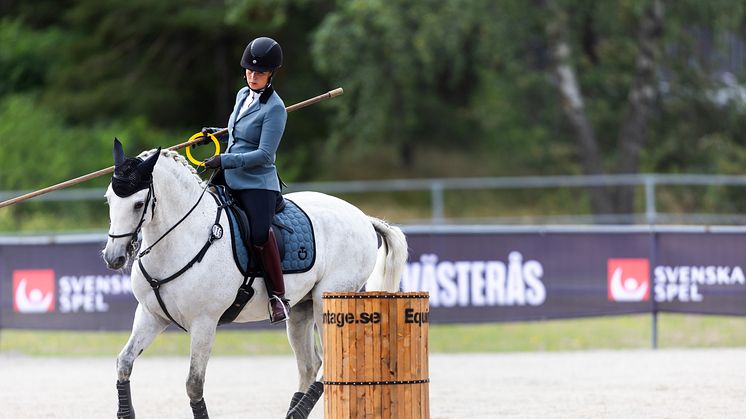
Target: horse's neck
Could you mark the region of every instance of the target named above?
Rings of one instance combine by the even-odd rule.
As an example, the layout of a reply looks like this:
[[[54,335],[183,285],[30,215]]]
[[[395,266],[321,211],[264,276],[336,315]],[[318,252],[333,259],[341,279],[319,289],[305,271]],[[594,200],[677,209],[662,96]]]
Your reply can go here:
[[[201,246],[203,239],[206,240],[209,227],[214,220],[215,212],[215,203],[209,196],[205,196],[197,203],[203,190],[202,186],[194,179],[191,173],[185,175],[166,169],[160,169],[154,173],[154,195],[157,200],[152,220],[143,227],[143,248],[151,245],[165,234],[196,205],[192,213],[152,249],[153,253],[179,252],[195,246]]]

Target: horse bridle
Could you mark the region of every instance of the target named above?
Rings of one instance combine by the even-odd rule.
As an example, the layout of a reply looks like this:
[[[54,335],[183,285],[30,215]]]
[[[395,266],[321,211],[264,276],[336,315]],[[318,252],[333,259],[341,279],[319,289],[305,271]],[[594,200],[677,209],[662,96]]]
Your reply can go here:
[[[204,246],[200,250],[185,266],[174,274],[164,279],[157,279],[152,277],[146,270],[142,262],[142,258],[150,252],[152,248],[170,233],[188,217],[199,204],[217,172],[215,170],[205,185],[197,201],[185,215],[151,245],[147,248],[139,253],[137,257],[138,265],[141,272],[153,290],[157,300],[166,317],[184,331],[188,331],[172,317],[167,308],[160,294],[160,287],[178,277],[188,270],[196,263],[200,262],[214,241],[221,238],[223,234],[223,230],[219,223],[223,209],[219,202],[216,217],[208,239]],[[153,187],[152,179],[148,185],[149,191],[144,206],[143,214],[137,226],[133,232],[125,234],[116,235],[108,234],[112,238],[132,237],[127,247],[134,250],[136,241],[141,229],[146,216],[148,203],[152,200],[151,221],[154,214],[156,200]]]
[[[151,181],[148,185],[148,194],[143,206],[143,212],[139,222],[136,227],[132,232],[123,234],[107,234],[110,238],[114,239],[132,236],[127,246],[128,254],[130,254],[134,252],[136,248],[136,243],[147,213],[148,205],[152,204],[151,215],[151,221],[155,213],[156,198],[154,193],[153,182]]]

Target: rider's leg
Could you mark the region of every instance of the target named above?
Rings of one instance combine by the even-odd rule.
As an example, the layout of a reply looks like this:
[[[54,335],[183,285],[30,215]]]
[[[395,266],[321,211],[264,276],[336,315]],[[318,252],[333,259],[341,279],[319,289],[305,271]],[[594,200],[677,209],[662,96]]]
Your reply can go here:
[[[260,264],[265,272],[265,284],[268,290],[270,306],[270,320],[274,323],[286,320],[289,312],[289,304],[284,298],[285,290],[280,257],[277,243],[271,228],[271,222],[274,215],[279,192],[266,190],[252,190],[237,191],[242,206],[247,213],[251,228],[251,247],[253,255]]]
[[[274,232],[269,228],[267,241],[262,246],[253,246],[256,254],[260,255],[263,268],[265,272],[265,282],[268,287],[268,291],[270,295],[270,319],[272,323],[286,321],[290,311],[288,300],[284,298],[285,294],[285,289],[280,257]]]

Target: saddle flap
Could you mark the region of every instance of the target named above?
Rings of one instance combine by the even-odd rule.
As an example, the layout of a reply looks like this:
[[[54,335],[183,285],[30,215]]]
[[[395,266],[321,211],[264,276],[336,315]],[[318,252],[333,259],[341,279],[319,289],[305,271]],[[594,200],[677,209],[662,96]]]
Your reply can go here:
[[[315,239],[313,231],[313,227],[306,213],[291,200],[280,196],[277,203],[278,212],[274,216],[272,225],[278,245],[278,250],[282,261],[283,273],[297,273],[304,272],[310,269],[315,261]],[[233,200],[225,186],[221,185],[215,186],[217,200],[226,208],[232,232],[232,244],[234,259],[241,273],[247,276],[263,276],[262,272],[257,268],[249,250],[250,242],[250,224],[246,212]]]

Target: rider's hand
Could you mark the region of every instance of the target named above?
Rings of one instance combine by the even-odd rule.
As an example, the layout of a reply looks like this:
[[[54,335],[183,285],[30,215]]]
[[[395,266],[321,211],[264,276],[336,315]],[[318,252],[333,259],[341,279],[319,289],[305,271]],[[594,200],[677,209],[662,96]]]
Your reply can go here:
[[[202,127],[201,131],[203,138],[193,144],[192,143],[192,147],[204,145],[209,144],[212,140],[210,136],[209,138],[209,134],[213,134],[221,130],[220,128]]]
[[[212,169],[217,169],[221,168],[221,157],[222,156],[219,155],[211,157],[204,162],[205,166],[206,167]]]

